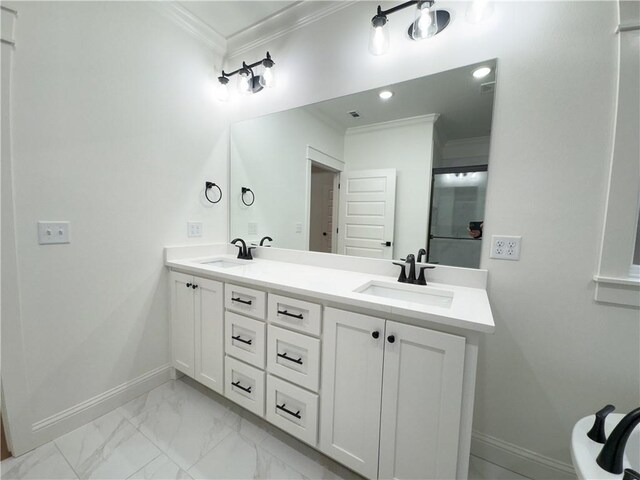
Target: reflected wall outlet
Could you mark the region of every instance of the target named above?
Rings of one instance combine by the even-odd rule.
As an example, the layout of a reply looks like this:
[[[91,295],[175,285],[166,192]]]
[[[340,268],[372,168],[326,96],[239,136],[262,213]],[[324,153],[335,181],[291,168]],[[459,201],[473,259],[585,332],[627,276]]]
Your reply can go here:
[[[188,222],[188,237],[198,237],[202,236],[202,222]]]
[[[258,230],[256,222],[249,222],[248,225],[248,235],[257,235],[257,230]]]
[[[520,256],[521,244],[522,236],[492,236],[490,257],[498,259],[515,260],[519,260]]]
[[[303,224],[301,223],[296,223],[295,228],[295,232],[298,233],[302,233],[303,229]]]
[[[67,221],[60,222],[40,221],[38,223],[38,240],[39,244],[61,244],[70,243],[69,231],[70,223]]]

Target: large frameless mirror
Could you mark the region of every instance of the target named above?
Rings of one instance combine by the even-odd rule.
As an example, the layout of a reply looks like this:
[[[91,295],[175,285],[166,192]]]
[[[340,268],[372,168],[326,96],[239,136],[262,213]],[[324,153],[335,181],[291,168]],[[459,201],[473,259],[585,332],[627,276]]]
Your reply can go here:
[[[484,217],[485,195],[488,176],[493,103],[496,84],[496,60],[491,60],[429,76],[236,123],[230,129],[230,238],[241,237],[253,243],[269,235],[275,247],[397,260],[424,248],[427,262],[474,268],[479,267]]]

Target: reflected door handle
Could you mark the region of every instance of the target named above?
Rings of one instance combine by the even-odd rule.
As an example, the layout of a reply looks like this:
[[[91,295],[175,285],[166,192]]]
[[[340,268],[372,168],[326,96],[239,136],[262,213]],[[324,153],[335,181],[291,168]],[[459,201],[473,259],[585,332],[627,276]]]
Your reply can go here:
[[[392,244],[392,242],[388,241],[386,242],[382,242],[381,245],[383,246],[390,247]]]

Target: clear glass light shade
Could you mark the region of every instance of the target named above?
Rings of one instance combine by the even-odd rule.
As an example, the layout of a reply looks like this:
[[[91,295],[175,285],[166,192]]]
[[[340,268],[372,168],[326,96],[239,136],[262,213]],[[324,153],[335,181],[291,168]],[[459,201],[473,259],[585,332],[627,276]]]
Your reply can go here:
[[[218,84],[216,87],[216,96],[219,101],[224,102],[228,101],[229,99],[229,89],[227,84],[225,84],[218,82]]]
[[[388,52],[390,44],[389,33],[388,29],[385,25],[375,26],[372,24],[370,32],[369,49],[370,53],[374,55],[382,55]]]
[[[260,83],[263,87],[267,88],[271,88],[275,86],[275,82],[274,67],[264,67],[262,74],[260,77]]]
[[[421,2],[417,6],[414,25],[413,36],[416,39],[425,39],[434,36],[438,30],[437,17],[434,6],[428,2]]]
[[[494,6],[492,1],[488,0],[473,0],[469,6],[466,12],[466,20],[470,23],[478,23],[488,18],[493,14]]]
[[[251,92],[251,75],[247,73],[241,72],[238,75],[238,81],[237,86],[239,94],[246,95]]]

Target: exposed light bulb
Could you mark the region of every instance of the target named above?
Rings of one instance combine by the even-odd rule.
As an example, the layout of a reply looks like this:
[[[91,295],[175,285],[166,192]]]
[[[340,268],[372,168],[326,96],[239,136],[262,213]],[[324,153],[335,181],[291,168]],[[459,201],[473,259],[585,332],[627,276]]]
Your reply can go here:
[[[228,83],[228,79],[227,82],[223,83],[222,82],[218,83],[216,90],[216,95],[218,100],[224,102],[228,101],[229,99],[229,91],[227,83]]]
[[[240,94],[245,95],[250,93],[251,89],[251,77],[249,72],[242,71],[238,73],[238,90]]]
[[[388,90],[384,90],[380,92],[379,93],[379,98],[383,100],[385,100],[389,99],[393,96],[393,92],[392,92]]]
[[[274,87],[275,81],[273,70],[273,67],[268,67],[270,68],[265,68],[261,76],[260,77],[260,83],[263,87],[268,88]]]
[[[372,20],[372,23],[370,33],[369,50],[372,55],[382,55],[388,52],[390,43],[389,38],[389,33],[387,28],[385,28],[387,21],[386,17],[377,14]]]
[[[473,0],[469,6],[466,12],[466,18],[469,23],[478,23],[490,17],[493,13],[494,7],[493,3],[489,0]]]
[[[259,80],[261,85],[266,88],[272,88],[275,84],[275,80],[273,68],[275,64],[271,58],[269,52],[267,52],[266,57],[262,62],[263,72]]]
[[[435,9],[433,6],[433,2],[429,1],[422,1],[417,4],[416,15],[413,31],[413,39],[425,39],[434,36],[438,30],[437,17]]]

